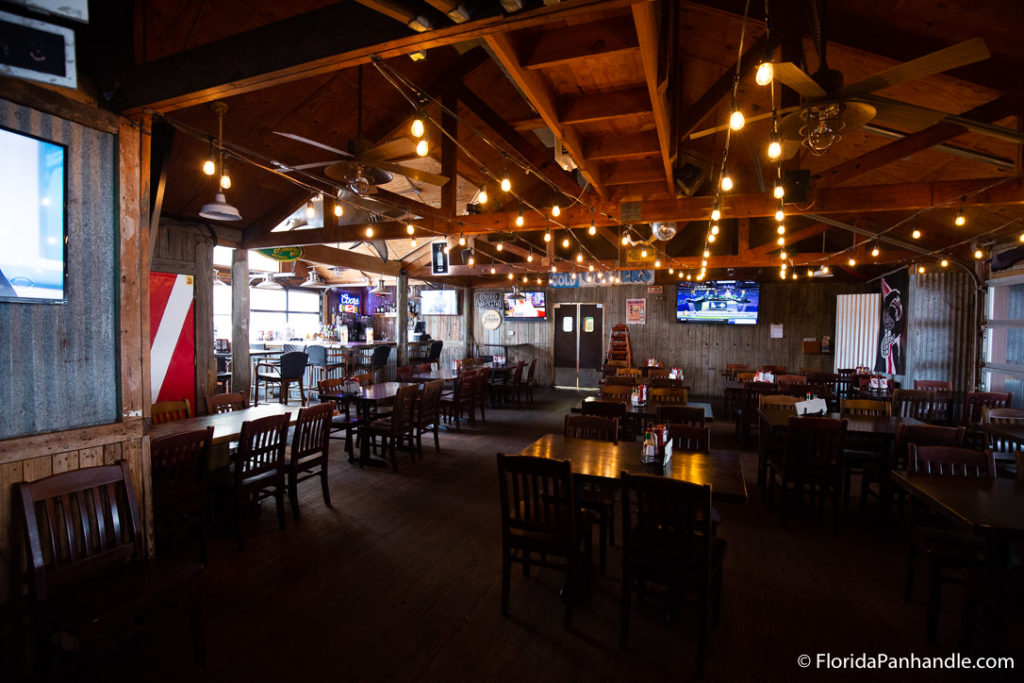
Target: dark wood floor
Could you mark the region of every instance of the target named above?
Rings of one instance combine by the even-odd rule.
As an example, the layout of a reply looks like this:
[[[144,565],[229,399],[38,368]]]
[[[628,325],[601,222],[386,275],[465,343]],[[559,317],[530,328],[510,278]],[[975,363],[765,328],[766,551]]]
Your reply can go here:
[[[543,433],[557,431],[576,394],[554,391],[543,396],[532,409],[489,411],[487,424],[460,433],[441,434],[442,454],[428,450],[423,462],[401,461],[399,472],[356,468],[346,461],[339,441],[333,451],[330,480],[334,509],[324,508],[317,483],[307,482],[301,492],[302,520],[279,532],[272,506],[265,502],[241,552],[225,530],[215,530],[203,588],[209,658],[206,680],[294,681],[309,678],[332,681],[387,680],[688,680],[693,674],[696,611],[684,611],[673,628],[666,625],[661,604],[653,598],[634,605],[629,652],[618,650],[619,553],[611,548],[608,576],[597,578],[570,631],[563,630],[558,574],[536,569],[530,578],[514,573],[509,619],[499,616],[500,550],[495,451],[515,452]],[[902,600],[905,546],[899,525],[887,536],[872,516],[861,518],[854,508],[842,516],[839,536],[832,536],[827,514],[806,511],[781,530],[777,509],[761,503],[754,483],[754,453],[746,454],[743,462],[751,498],[747,505],[717,505],[723,520],[718,533],[728,541],[721,622],[711,635],[705,679],[720,681],[863,680],[866,672],[800,669],[798,655],[869,653],[940,655],[955,650],[961,594],[947,591],[938,649],[926,645],[921,590],[913,603]],[[169,628],[133,645],[118,672],[133,680],[191,680],[188,641]],[[897,672],[900,680],[980,680],[976,673]],[[713,447],[732,447],[730,423],[715,424]]]

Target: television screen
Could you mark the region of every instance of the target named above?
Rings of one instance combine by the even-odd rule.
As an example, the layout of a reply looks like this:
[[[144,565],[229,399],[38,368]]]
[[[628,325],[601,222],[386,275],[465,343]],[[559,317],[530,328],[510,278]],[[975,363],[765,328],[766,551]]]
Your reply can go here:
[[[66,148],[62,145],[0,128],[0,204],[3,208],[3,218],[0,224],[0,301],[26,302],[67,303],[66,232],[65,190],[66,186]]]
[[[545,295],[543,291],[510,292],[504,294],[504,318],[509,319],[546,319]]]
[[[422,290],[420,293],[421,300],[420,305],[421,314],[430,315],[458,315],[458,292],[455,290]]]
[[[703,322],[745,325],[753,325],[757,323],[759,294],[759,286],[757,282],[749,281],[708,281],[704,282],[683,283],[678,285],[676,313],[677,322]]]

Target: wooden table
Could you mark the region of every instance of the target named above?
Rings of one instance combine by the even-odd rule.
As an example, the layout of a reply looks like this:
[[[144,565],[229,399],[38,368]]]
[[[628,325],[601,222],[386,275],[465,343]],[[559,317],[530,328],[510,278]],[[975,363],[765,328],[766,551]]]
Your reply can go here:
[[[189,431],[204,429],[210,426],[214,427],[213,444],[217,445],[237,440],[240,434],[242,423],[273,415],[290,414],[290,424],[295,424],[301,406],[271,403],[225,413],[201,416],[150,426],[148,432],[149,436],[153,439]]]
[[[830,413],[825,416],[832,419],[847,419],[847,431],[862,434],[875,434],[883,436],[894,437],[900,424],[915,425],[921,425],[926,424],[916,418],[895,416],[887,417],[844,416],[838,413]],[[787,428],[790,417],[797,417],[796,413],[780,410],[773,410],[769,408],[760,410],[760,414],[770,423],[773,428]]]
[[[630,402],[624,402],[626,415],[641,418],[656,418],[657,406],[649,402],[644,404],[634,405]],[[687,407],[699,407],[703,408],[706,422],[713,421],[713,415],[710,403],[702,402],[689,402],[684,405]],[[584,404],[595,401],[602,400],[598,397],[591,396],[583,399],[580,405],[572,408],[570,412],[577,413],[582,413]]]
[[[640,443],[626,442],[615,444],[609,442],[567,437],[556,434],[546,434],[522,451],[522,455],[542,457],[557,460],[570,460],[574,477],[617,481],[622,470],[634,474],[653,474],[698,484],[711,484],[713,500],[744,503],[748,498],[738,453],[729,451],[713,451],[709,454],[683,451],[675,451],[667,468],[641,464]]]
[[[380,407],[393,401],[399,389],[409,385],[399,382],[385,382],[365,387],[361,387],[359,392],[354,394],[334,393],[319,393],[320,400],[351,402],[356,404],[360,420],[363,425],[368,424],[374,412]],[[370,457],[369,446],[367,438],[361,438],[361,446],[359,459],[349,456],[349,462],[357,462],[361,465],[370,465],[390,468],[391,464],[385,460]]]

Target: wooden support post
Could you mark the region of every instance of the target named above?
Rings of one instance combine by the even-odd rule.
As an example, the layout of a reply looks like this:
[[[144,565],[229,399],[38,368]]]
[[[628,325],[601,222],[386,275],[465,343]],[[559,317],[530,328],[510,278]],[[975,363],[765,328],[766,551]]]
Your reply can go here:
[[[234,392],[239,392],[248,397],[252,380],[249,351],[249,278],[248,251],[244,249],[234,249],[232,263],[232,371],[231,387]]]
[[[396,306],[397,310],[396,329],[397,350],[396,361],[398,367],[409,365],[408,340],[408,276],[405,270],[401,270],[397,278],[396,287]]]
[[[474,353],[473,312],[473,297],[472,288],[468,286],[462,289],[462,316],[463,332],[465,340],[465,346],[464,357],[472,357]]]

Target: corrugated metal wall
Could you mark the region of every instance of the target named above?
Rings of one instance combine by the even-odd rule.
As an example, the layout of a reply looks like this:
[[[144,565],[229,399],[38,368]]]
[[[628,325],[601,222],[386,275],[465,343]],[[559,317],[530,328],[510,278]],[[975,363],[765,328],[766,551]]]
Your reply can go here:
[[[835,369],[844,368],[855,368],[861,366],[873,366],[877,349],[880,312],[880,297],[878,293],[838,295],[836,306],[835,347]]]
[[[115,422],[118,418],[118,353],[115,305],[116,206],[116,136],[0,100],[0,125],[66,145],[69,282],[67,305],[0,303],[0,406],[0,439],[32,433],[40,433]]]
[[[974,365],[979,341],[977,337],[975,299],[975,286],[972,278],[964,272],[936,272],[922,274],[912,273],[910,281],[910,298],[908,324],[908,346],[907,375],[902,380],[904,386],[911,387],[915,379],[951,380],[955,391],[967,391],[974,389]]]

